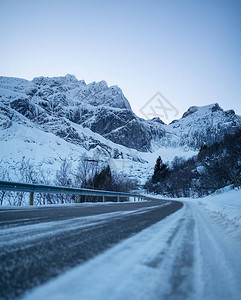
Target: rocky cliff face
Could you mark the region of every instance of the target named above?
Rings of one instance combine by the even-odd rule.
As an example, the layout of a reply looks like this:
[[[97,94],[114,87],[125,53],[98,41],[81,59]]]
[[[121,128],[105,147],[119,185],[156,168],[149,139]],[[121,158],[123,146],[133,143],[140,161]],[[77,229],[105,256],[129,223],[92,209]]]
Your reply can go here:
[[[129,103],[122,93],[121,89],[116,86],[108,87],[105,81],[86,85],[84,81],[78,81],[74,76],[68,75],[64,77],[50,78],[34,78],[32,82],[21,79],[0,77],[0,95],[2,110],[7,109],[12,109],[12,113],[17,112],[36,124],[41,127],[44,131],[51,132],[64,139],[75,144],[83,144],[84,140],[77,132],[73,125],[80,125],[116,143],[142,151],[149,151],[154,138],[161,138],[163,134],[162,130],[158,124],[152,124],[137,117],[132,111]]]

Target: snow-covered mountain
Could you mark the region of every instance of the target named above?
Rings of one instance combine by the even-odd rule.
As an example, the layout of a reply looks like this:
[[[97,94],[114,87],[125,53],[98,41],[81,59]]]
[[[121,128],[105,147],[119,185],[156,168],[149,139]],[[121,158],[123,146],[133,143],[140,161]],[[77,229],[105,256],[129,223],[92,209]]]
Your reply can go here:
[[[3,163],[17,163],[24,157],[32,159],[37,164],[55,170],[58,166],[60,161],[67,157],[76,163],[83,154],[103,160],[109,160],[113,167],[143,179],[149,174],[157,156],[161,154],[165,161],[172,160],[174,156],[180,156],[191,157],[204,143],[209,144],[222,140],[225,133],[235,132],[241,125],[241,117],[235,114],[233,110],[224,111],[216,104],[200,107],[191,107],[180,120],[176,120],[167,125],[157,118],[150,120],[144,120],[134,114],[128,101],[119,87],[115,86],[108,87],[105,81],[86,84],[83,80],[79,81],[72,74],[67,76],[50,78],[46,77],[35,78],[31,81],[17,78],[0,77],[0,125],[1,159]]]

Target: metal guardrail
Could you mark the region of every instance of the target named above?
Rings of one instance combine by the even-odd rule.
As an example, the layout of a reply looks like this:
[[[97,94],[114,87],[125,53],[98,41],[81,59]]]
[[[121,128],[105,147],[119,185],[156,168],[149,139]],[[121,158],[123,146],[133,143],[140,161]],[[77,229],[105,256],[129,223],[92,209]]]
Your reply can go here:
[[[120,197],[127,197],[142,198],[146,198],[146,196],[138,194],[119,192],[100,190],[96,190],[80,188],[76,188],[56,186],[41,185],[37,184],[23,183],[16,182],[0,181],[0,191],[26,192],[30,192],[30,205],[33,205],[34,193],[40,193],[63,194],[68,194],[77,195],[77,203],[79,203],[81,195],[88,196],[99,196],[103,197],[103,202],[105,202],[105,197],[117,197],[118,203]]]

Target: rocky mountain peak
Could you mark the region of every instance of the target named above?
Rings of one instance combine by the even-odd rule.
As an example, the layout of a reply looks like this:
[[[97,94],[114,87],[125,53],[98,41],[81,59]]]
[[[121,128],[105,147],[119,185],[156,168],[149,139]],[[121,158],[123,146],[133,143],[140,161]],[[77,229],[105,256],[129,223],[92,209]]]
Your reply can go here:
[[[212,112],[219,111],[223,111],[223,109],[218,105],[220,104],[216,103],[211,105],[210,104],[210,108]]]
[[[183,114],[182,118],[185,118],[190,115],[194,113],[198,110],[198,107],[196,106],[192,106]]]
[[[44,76],[38,77],[36,77],[31,81],[35,84],[39,86],[48,86],[53,87],[59,85],[64,85],[74,83],[78,83],[78,81],[74,75],[66,74],[68,75],[57,77],[42,77]]]
[[[182,119],[187,117],[195,113],[204,115],[205,114],[210,114],[214,112],[218,111],[222,112],[223,110],[219,105],[218,103],[208,105],[204,106],[197,107],[199,106],[192,106],[183,114]]]
[[[176,120],[168,125],[164,124],[158,117],[151,120],[143,120],[134,114],[128,101],[118,86],[108,86],[105,81],[95,82],[88,84],[72,75],[68,75],[60,77],[38,77],[30,81],[18,78],[0,77],[0,105],[5,119],[4,124],[12,124],[4,112],[9,111],[9,116],[17,113],[23,116],[45,131],[54,133],[62,138],[79,145],[83,140],[76,132],[76,125],[81,132],[86,128],[112,142],[123,145],[129,148],[145,152],[152,151],[160,147],[184,147],[195,150],[199,149],[204,143],[210,144],[223,138],[224,134],[228,132],[235,132],[241,125],[241,117],[236,115],[233,110],[224,112],[217,103],[200,107],[192,106],[185,112],[180,120]]]

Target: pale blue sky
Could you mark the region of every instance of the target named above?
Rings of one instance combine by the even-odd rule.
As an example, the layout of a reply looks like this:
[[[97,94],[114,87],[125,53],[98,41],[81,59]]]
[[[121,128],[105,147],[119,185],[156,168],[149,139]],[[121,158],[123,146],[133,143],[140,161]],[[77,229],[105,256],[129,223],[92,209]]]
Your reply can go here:
[[[83,79],[88,83],[94,81],[106,80],[109,85],[118,85],[130,102],[135,114],[142,116],[139,110],[158,90],[180,111],[179,118],[190,105],[204,105],[217,102],[225,109],[232,108],[241,115],[241,0],[187,0],[111,1],[43,0],[39,1],[29,0],[0,0],[0,75],[19,77],[29,79],[38,76],[60,76],[68,73],[73,74],[79,79]],[[172,120],[163,120],[167,122]]]

